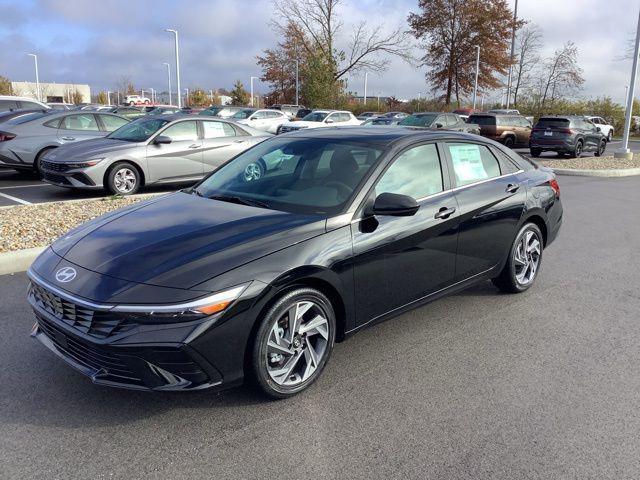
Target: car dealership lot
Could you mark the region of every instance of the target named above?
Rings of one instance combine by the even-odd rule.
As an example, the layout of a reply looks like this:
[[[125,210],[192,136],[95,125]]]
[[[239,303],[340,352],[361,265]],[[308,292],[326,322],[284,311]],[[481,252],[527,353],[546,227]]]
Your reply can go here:
[[[216,478],[419,478],[635,478],[640,470],[639,414],[640,382],[636,369],[640,359],[640,302],[636,239],[640,237],[637,208],[640,203],[640,176],[617,179],[561,177],[560,182],[566,220],[559,238],[545,254],[541,275],[532,289],[521,295],[501,295],[488,283],[421,308],[364,331],[337,346],[326,371],[310,391],[286,401],[268,402],[245,388],[220,393],[150,394],[96,387],[27,336],[34,320],[26,301],[26,275],[0,277],[0,370],[0,415],[0,476],[8,478],[207,477]]]

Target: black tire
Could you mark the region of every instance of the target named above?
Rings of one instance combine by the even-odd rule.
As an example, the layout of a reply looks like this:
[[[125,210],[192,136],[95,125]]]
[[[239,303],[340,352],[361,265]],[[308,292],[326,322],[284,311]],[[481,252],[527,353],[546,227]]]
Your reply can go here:
[[[582,154],[583,149],[583,145],[582,140],[579,140],[576,144],[574,151],[570,152],[570,157],[573,158],[580,158]]]
[[[606,147],[606,143],[605,139],[602,139],[599,144],[594,154],[595,156],[599,157],[604,154]]]
[[[492,283],[503,292],[512,293],[520,293],[525,291],[531,287],[535,282],[541,266],[543,253],[543,236],[538,226],[533,223],[525,223],[519,231],[514,240],[509,251],[509,256],[503,269],[498,276],[492,279]],[[540,251],[536,270],[532,279],[526,284],[519,281],[516,275],[516,251],[522,239],[528,232],[533,232],[539,241]]]
[[[39,177],[43,176],[41,164],[42,158],[48,153],[52,150],[56,148],[57,147],[47,147],[40,151],[37,155],[34,160],[33,167],[33,174]]]
[[[281,399],[290,397],[306,389],[315,382],[322,372],[331,354],[335,342],[336,322],[334,310],[328,298],[318,290],[310,288],[298,288],[281,296],[271,307],[260,321],[261,322],[254,339],[251,361],[251,371],[253,379],[262,392],[272,398]],[[315,370],[307,379],[293,386],[279,384],[269,374],[267,364],[267,344],[276,322],[281,321],[290,309],[299,302],[312,302],[319,307],[326,317],[328,328],[328,336],[323,354]]]
[[[507,136],[504,141],[504,145],[508,148],[513,148],[515,144],[515,141],[513,137],[511,136]]]
[[[106,175],[105,188],[111,193],[115,195],[122,195],[124,196],[131,195],[137,192],[141,185],[141,175],[137,167],[128,162],[118,162],[109,169]],[[119,188],[117,184],[118,182],[117,177],[120,172],[124,172],[126,170],[132,174],[134,178],[134,182],[132,187],[128,187],[125,189]],[[126,177],[130,177],[127,172]]]
[[[537,158],[541,155],[542,151],[541,149],[535,148],[530,148],[530,153],[532,157]]]

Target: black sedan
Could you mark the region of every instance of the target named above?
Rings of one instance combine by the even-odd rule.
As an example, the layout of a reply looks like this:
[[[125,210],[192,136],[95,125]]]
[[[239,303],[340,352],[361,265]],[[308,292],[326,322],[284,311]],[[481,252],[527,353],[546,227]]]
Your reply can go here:
[[[100,384],[145,390],[189,390],[236,385],[249,378],[272,397],[288,397],[310,386],[322,372],[336,342],[362,328],[481,281],[491,280],[500,290],[517,293],[532,287],[539,272],[544,249],[556,238],[562,222],[560,191],[554,174],[494,142],[467,134],[388,127],[348,127],[306,130],[269,139],[232,159],[192,188],[136,204],[81,225],[52,244],[31,266],[29,300],[37,316],[32,335],[67,363]]]

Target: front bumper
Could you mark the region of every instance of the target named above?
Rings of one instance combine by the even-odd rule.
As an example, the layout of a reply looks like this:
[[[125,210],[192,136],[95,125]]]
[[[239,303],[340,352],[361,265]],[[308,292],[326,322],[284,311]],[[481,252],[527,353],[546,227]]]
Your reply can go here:
[[[544,140],[536,139],[531,139],[529,145],[529,149],[537,149],[542,151],[565,152],[572,152],[575,148],[575,144],[570,141],[566,141],[562,139],[548,139]]]
[[[44,160],[41,163],[43,178],[45,182],[55,185],[69,188],[92,189],[103,189],[102,180],[105,170],[105,165],[99,164],[93,167],[68,169],[67,165],[62,163],[51,162]]]
[[[45,290],[39,285],[34,286],[47,296],[46,307],[32,284],[29,294],[29,301],[33,308],[36,319],[31,335],[70,366],[87,376],[96,384],[139,390],[179,391],[196,390],[218,386],[223,383],[223,376],[200,353],[185,342],[185,332],[194,330],[194,326],[159,326],[126,325],[94,316],[91,311]],[[145,334],[139,331],[145,327],[150,327],[145,339]]]

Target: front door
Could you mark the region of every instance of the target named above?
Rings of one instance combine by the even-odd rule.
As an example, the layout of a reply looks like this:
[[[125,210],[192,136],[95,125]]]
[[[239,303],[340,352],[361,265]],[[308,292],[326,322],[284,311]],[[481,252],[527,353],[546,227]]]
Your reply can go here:
[[[518,168],[506,158],[502,158],[503,152],[493,152],[488,146],[471,143],[452,142],[446,144],[446,152],[449,158],[452,180],[456,187],[456,196],[460,210],[460,219],[456,271],[456,281],[461,281],[486,272],[497,266],[505,259],[516,233],[516,229],[525,208],[526,194],[525,178]]]
[[[189,121],[180,121],[169,126],[157,134],[171,138],[171,144],[157,144],[152,141],[147,145],[147,164],[148,168],[147,183],[162,181],[186,181],[200,178],[203,174],[202,158],[203,154],[203,141],[199,138],[197,123],[194,119]]]
[[[395,158],[376,183],[370,198],[385,192],[409,195],[418,201],[420,207],[415,215],[408,217],[362,215],[358,221],[352,223],[357,320],[360,325],[365,323],[444,288],[452,283],[454,276],[457,237],[458,211],[455,196],[450,190],[445,161],[440,156],[435,143],[410,147]]]

